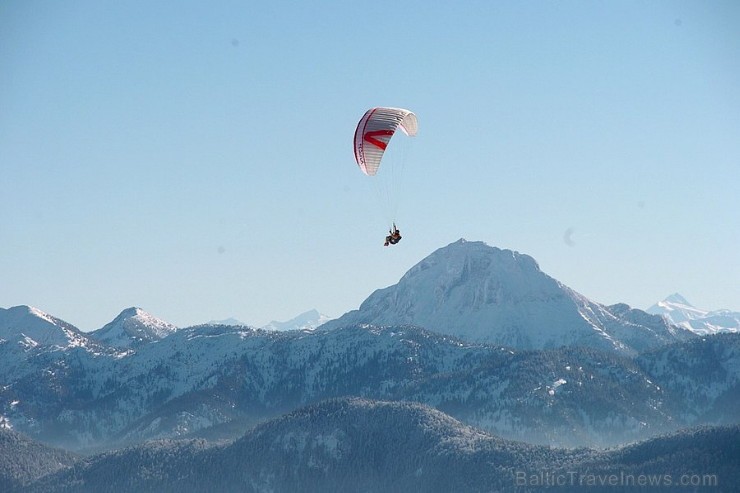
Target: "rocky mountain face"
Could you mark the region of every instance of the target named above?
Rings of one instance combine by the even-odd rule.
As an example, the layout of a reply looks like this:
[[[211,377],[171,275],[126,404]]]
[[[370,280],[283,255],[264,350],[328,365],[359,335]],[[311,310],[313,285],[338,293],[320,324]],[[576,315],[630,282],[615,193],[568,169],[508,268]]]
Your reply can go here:
[[[347,491],[387,492],[518,491],[604,491],[604,485],[628,487],[650,480],[650,487],[669,488],[695,479],[714,491],[732,492],[740,479],[735,460],[740,452],[740,426],[699,428],[644,441],[634,445],[608,451],[558,449],[508,441],[462,423],[433,408],[416,403],[377,401],[359,398],[332,399],[301,408],[257,426],[236,441],[209,447],[203,440],[160,441],[95,456],[37,480],[23,491],[42,493],[84,491],[136,492],[161,491],[198,492],[203,491],[246,492],[279,491],[332,492]]]
[[[592,301],[542,272],[535,260],[526,255],[489,246],[482,242],[469,242],[462,239],[434,252],[409,270],[397,284],[374,292],[355,310],[323,325],[321,330],[359,324],[396,325],[410,324],[471,341],[492,343],[519,349],[543,349],[564,346],[583,346],[633,355],[645,350],[692,337],[692,333],[686,329],[670,325],[663,319],[623,305],[608,307]]]

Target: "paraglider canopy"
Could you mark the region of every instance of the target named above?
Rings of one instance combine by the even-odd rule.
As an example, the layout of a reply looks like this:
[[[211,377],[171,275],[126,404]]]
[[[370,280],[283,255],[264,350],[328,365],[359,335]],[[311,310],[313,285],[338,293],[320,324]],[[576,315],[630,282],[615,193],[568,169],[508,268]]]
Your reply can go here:
[[[412,112],[403,108],[377,107],[367,111],[357,125],[354,138],[354,152],[356,161],[361,171],[370,177],[377,173],[384,153],[392,137],[399,127],[407,136],[412,137],[416,135],[418,128],[417,116]]]

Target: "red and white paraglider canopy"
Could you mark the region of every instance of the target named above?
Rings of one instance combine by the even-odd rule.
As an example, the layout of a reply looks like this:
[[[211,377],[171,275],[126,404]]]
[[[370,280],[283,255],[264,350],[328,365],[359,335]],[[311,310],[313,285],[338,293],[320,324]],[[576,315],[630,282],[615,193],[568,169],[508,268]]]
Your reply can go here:
[[[372,176],[377,173],[381,160],[390,140],[399,127],[408,136],[412,137],[416,135],[418,128],[418,122],[415,114],[407,109],[384,107],[377,107],[368,110],[359,122],[355,132],[354,141],[354,150],[356,162],[364,174]]]

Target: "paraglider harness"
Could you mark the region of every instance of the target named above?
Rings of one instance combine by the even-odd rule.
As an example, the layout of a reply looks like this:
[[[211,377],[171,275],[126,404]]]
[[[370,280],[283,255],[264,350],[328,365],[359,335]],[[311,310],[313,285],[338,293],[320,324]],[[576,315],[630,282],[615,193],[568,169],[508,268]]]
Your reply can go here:
[[[384,246],[395,245],[401,240],[402,237],[394,222],[393,227],[389,232],[390,234],[386,236]]]

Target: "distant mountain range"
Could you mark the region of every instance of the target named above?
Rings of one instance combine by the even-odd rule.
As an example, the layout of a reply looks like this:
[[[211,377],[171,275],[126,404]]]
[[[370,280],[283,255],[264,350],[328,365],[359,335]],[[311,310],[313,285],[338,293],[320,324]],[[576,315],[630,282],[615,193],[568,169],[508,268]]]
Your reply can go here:
[[[369,474],[358,461],[370,460],[357,448],[355,435],[369,437],[379,433],[369,415],[393,432],[406,419],[445,424],[442,432],[413,437],[398,446],[412,452],[423,446],[444,456],[419,454],[419,475],[378,460],[378,468],[405,485],[420,477],[436,478],[429,468],[453,468],[458,477],[504,450],[533,454],[533,464],[580,464],[587,455],[595,471],[618,455],[550,452],[532,445],[502,445],[505,438],[549,446],[614,446],[700,425],[736,425],[740,420],[740,333],[698,334],[696,327],[673,324],[670,319],[621,304],[606,306],[592,301],[543,273],[530,256],[462,239],[436,251],[410,269],[397,284],[372,293],[358,309],[330,322],[316,310],[262,329],[231,323],[178,328],[135,307],[125,310],[105,327],[90,333],[28,305],[0,310],[0,428],[11,428],[41,442],[88,453],[129,445],[135,448],[110,453],[58,473],[54,483],[34,483],[44,492],[84,477],[92,484],[129,467],[131,477],[157,492],[162,477],[170,484],[182,457],[197,471],[202,462],[256,461],[244,469],[255,489],[286,488],[314,472],[317,486],[332,468],[350,484],[362,484],[358,474],[385,486],[384,479]],[[276,479],[267,459],[284,460],[289,455],[295,468]],[[141,479],[141,463],[154,456],[158,470]],[[500,470],[494,468],[481,484],[504,485]],[[197,481],[186,474],[170,488],[187,490]],[[192,442],[137,446],[146,440],[193,439]],[[715,428],[716,436],[735,436],[736,428]],[[240,442],[212,447],[216,441],[243,437]],[[298,422],[317,427],[289,432]],[[223,472],[223,481],[242,481],[231,473]],[[519,463],[518,452],[501,463]],[[654,470],[641,457],[635,463]],[[664,452],[649,453],[643,457],[663,457]],[[391,447],[378,437],[377,447]]]
[[[133,307],[125,309],[109,323],[99,329],[89,332],[83,332],[76,327],[37,308],[28,306],[18,306],[7,309],[0,308],[0,340],[19,338],[19,343],[29,345],[56,346],[61,348],[98,346],[122,350],[139,347],[162,339],[177,331],[178,327],[154,316],[139,307]],[[312,330],[330,319],[314,309],[301,314],[286,322],[273,321],[262,328],[265,330],[287,331],[292,330]],[[250,327],[234,318],[220,321],[213,321],[205,325],[224,325],[246,327]]]
[[[470,424],[508,438],[552,445],[613,445],[693,425],[736,423],[740,376],[740,334],[722,334],[658,348],[634,358],[578,346],[536,351],[519,351],[499,346],[469,342],[414,327],[387,327],[359,326],[312,332],[280,332],[228,326],[201,326],[179,330],[154,344],[123,350],[93,344],[65,347],[0,342],[1,373],[4,384],[0,389],[0,415],[14,428],[46,442],[78,450],[113,447],[150,439],[193,436],[232,438],[258,422],[323,399],[346,396],[363,396],[375,399],[410,400],[428,404]]]
[[[330,320],[330,317],[314,309],[303,313],[287,321],[271,321],[270,323],[259,328],[266,330],[288,331],[289,330],[312,330]],[[207,325],[218,325],[243,326],[256,327],[251,324],[245,323],[234,318],[230,318],[222,320],[216,320],[210,321]]]
[[[240,326],[249,326],[251,325],[232,317],[226,319],[216,320],[212,320],[203,325],[217,325]]]
[[[690,304],[684,297],[676,293],[648,308],[647,313],[662,316],[668,323],[683,327],[699,335],[704,335],[725,332],[740,332],[740,312],[734,312],[726,309],[710,311],[699,309]]]
[[[734,492],[740,478],[736,460],[740,453],[740,426],[697,428],[608,451],[556,449],[504,440],[464,424],[435,409],[417,403],[377,401],[357,398],[331,399],[302,408],[259,425],[234,442],[212,446],[201,440],[159,441],[74,461],[48,448],[34,457],[39,465],[35,470],[21,473],[21,459],[12,447],[2,447],[9,439],[19,441],[19,436],[0,431],[0,455],[8,465],[0,471],[0,480],[23,491],[41,493],[80,491],[135,492],[150,491],[200,492],[205,491],[399,492],[538,491],[604,491],[607,485],[621,491],[648,484],[647,491],[693,485],[692,491]]]
[[[330,320],[330,317],[321,313],[314,309],[301,314],[288,321],[282,322],[272,321],[261,329],[270,330],[286,331],[289,330],[313,330]]]

